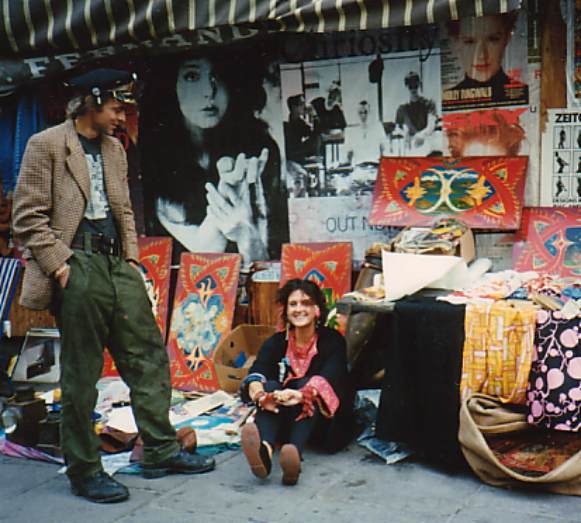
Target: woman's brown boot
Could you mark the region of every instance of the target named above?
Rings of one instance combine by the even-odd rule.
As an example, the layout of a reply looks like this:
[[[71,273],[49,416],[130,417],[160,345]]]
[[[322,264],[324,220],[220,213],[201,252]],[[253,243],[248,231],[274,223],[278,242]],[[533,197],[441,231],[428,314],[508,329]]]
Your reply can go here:
[[[279,459],[281,468],[283,472],[282,481],[283,485],[295,485],[298,481],[301,469],[301,464],[300,453],[294,444],[286,444],[282,446]]]
[[[247,460],[254,475],[262,479],[266,478],[270,474],[272,461],[267,446],[261,440],[259,431],[255,423],[246,423],[241,430],[241,443],[242,449]]]

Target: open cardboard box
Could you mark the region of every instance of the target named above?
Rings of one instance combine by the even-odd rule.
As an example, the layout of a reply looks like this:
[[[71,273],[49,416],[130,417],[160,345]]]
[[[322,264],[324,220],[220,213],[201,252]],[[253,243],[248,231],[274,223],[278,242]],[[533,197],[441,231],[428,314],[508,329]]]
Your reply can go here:
[[[437,249],[424,254],[437,255],[441,255],[456,256],[462,258],[467,264],[474,260],[475,256],[475,243],[474,236],[471,230],[467,229],[463,235],[458,239],[456,241],[456,246],[453,251],[445,252],[442,250],[437,251]],[[400,237],[408,230],[429,230],[429,227],[419,227],[413,226],[404,228],[392,241],[390,244],[392,252],[401,252],[403,251],[398,251],[396,246]],[[409,254],[419,254],[421,253],[416,253],[406,252]]]
[[[242,381],[246,376],[251,365],[264,341],[275,333],[276,329],[272,326],[266,325],[254,325],[244,324],[236,327],[218,346],[213,355],[213,360],[221,390],[231,393],[238,392]],[[236,366],[236,362],[244,361],[241,366]]]

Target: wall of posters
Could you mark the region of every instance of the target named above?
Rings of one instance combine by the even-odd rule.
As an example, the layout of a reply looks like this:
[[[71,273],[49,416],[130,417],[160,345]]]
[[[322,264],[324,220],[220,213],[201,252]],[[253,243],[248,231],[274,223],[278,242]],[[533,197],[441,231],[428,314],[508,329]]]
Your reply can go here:
[[[474,18],[465,18],[458,21],[452,21],[441,28],[443,111],[450,111],[489,107],[524,105],[528,104],[527,35],[527,20],[526,11],[521,10],[502,15],[497,15]]]
[[[530,155],[529,172],[526,181],[525,204],[539,205],[538,122],[540,35],[535,19],[522,10],[512,14],[461,20],[442,27],[431,26],[375,31],[293,35],[199,49],[150,60],[141,107],[140,150],[142,154],[146,233],[172,236],[176,241],[176,256],[180,251],[241,252],[244,263],[279,258],[283,242],[352,241],[354,260],[359,261],[371,242],[389,240],[393,229],[369,224],[371,197],[380,156]],[[536,0],[530,0],[536,13],[541,6]]]
[[[543,206],[577,206],[581,204],[581,114],[580,110],[550,109],[548,113],[548,120],[542,140],[542,156],[543,174],[541,191],[541,202]]]

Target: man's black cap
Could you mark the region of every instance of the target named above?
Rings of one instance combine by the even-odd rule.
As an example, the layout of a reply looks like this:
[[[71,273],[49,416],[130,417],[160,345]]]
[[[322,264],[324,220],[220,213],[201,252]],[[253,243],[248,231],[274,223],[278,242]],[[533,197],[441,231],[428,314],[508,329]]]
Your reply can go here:
[[[100,104],[102,96],[108,94],[114,98],[124,103],[136,103],[131,89],[125,88],[134,82],[135,78],[134,74],[122,70],[99,68],[71,78],[65,83],[79,93],[85,95],[90,94],[94,96],[98,104]]]

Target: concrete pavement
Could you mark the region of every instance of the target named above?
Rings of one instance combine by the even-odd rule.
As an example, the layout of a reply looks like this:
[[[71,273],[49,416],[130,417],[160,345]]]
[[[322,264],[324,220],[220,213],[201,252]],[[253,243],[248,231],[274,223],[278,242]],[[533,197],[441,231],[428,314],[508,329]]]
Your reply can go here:
[[[217,456],[218,465],[214,472],[197,476],[172,476],[155,480],[146,480],[138,476],[121,474],[116,477],[131,488],[131,499],[127,502],[114,505],[96,505],[70,494],[67,478],[57,473],[60,466],[0,456],[0,521],[13,523],[86,523],[108,521],[123,523],[203,522],[208,523],[523,523],[581,523],[581,499],[538,492],[522,492],[493,488],[483,484],[469,472],[449,473],[413,460],[387,466],[354,443],[347,450],[331,456],[307,451],[299,484],[294,487],[283,487],[280,482],[280,470],[275,460],[271,477],[264,482],[251,476],[241,452],[228,452]]]

